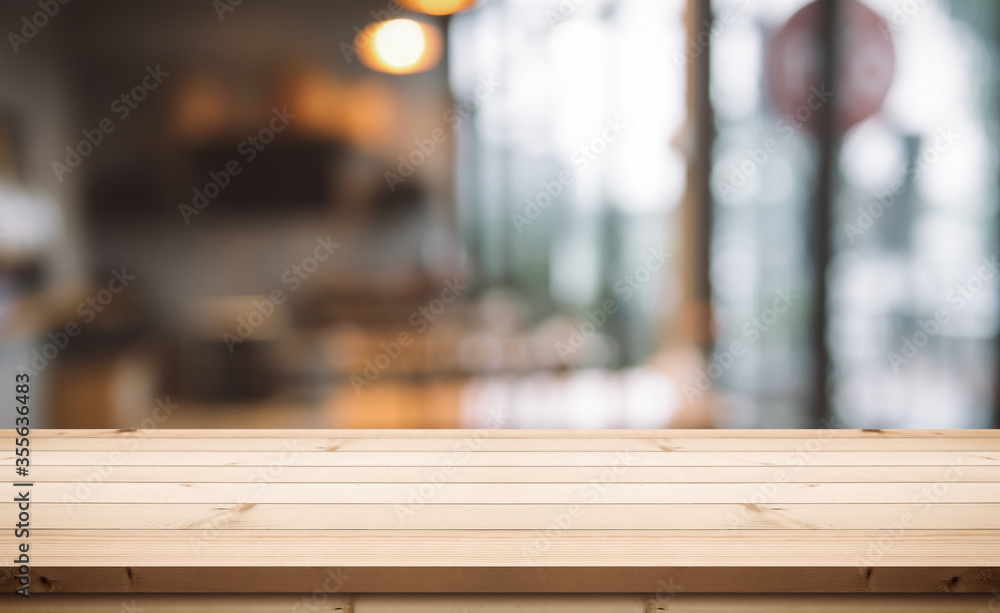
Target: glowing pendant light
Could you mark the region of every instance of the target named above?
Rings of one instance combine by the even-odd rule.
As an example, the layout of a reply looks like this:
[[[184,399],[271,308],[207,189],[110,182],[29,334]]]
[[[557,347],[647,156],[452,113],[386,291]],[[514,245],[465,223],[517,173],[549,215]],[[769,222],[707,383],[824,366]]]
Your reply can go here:
[[[471,7],[476,3],[476,0],[401,0],[401,5],[410,10],[432,15],[449,15]]]
[[[359,51],[359,57],[366,66],[375,70],[395,74],[406,74],[424,71],[434,67],[441,59],[443,48],[443,40],[440,30],[433,25],[409,19],[393,19],[371,25],[359,33],[355,40],[355,46]]]

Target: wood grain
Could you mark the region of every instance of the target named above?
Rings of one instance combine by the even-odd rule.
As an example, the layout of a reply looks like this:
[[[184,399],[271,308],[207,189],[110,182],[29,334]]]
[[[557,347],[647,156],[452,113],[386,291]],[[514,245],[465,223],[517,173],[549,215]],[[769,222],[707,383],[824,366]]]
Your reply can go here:
[[[32,464],[38,466],[90,465],[106,461],[125,466],[200,466],[209,467],[227,465],[262,466],[323,466],[362,467],[417,466],[432,467],[461,461],[468,466],[515,466],[519,467],[562,466],[601,468],[617,466],[757,466],[790,467],[804,464],[810,466],[968,466],[979,465],[1000,467],[1000,451],[904,451],[894,452],[872,451],[838,452],[819,451],[799,456],[791,452],[769,451],[724,451],[679,453],[659,451],[541,451],[503,452],[479,450],[372,452],[344,451],[336,447],[323,451],[303,451],[290,444],[286,451],[49,451],[41,450],[33,453]],[[12,453],[0,456],[0,465],[12,466],[16,456]]]
[[[677,593],[666,610],[730,611],[736,600],[697,598],[700,593],[758,593],[764,610],[835,610],[823,601],[793,599],[794,593],[897,594],[912,610],[979,610],[1000,586],[1000,433],[995,431],[771,430],[717,431],[165,430],[42,430],[32,433],[31,533],[33,590],[65,594],[92,593],[88,610],[101,610],[103,594],[150,595],[172,593],[178,597],[148,600],[146,610],[183,610],[186,592],[270,592],[272,611],[296,606],[288,598],[321,590],[336,575],[336,594],[462,592],[600,592],[630,595],[603,610],[640,602],[670,584]],[[344,602],[360,611],[392,611],[400,602],[446,610],[462,601],[367,600],[361,595]],[[12,492],[14,432],[0,430],[0,485]],[[898,594],[952,594],[979,595],[934,609],[934,600]],[[0,499],[0,517],[13,524],[17,506],[7,497]],[[0,532],[0,551],[13,552],[18,541],[9,529]],[[0,570],[0,592],[16,589],[10,565]],[[875,600],[867,610],[877,610],[890,600]],[[765,602],[774,592],[790,595]]]
[[[525,595],[491,594],[479,596],[461,595],[318,595],[306,594],[211,595],[141,594],[113,595],[44,595],[23,603],[10,603],[24,613],[106,613],[110,611],[133,611],[145,613],[187,613],[191,611],[211,611],[215,613],[299,613],[306,611],[317,613],[500,613],[545,611],[549,613],[654,613],[658,611],[671,611],[677,613],[840,613],[848,609],[877,613],[905,611],[909,613],[984,613],[997,608],[999,600],[990,595],[972,594],[896,595],[850,595],[828,594],[802,595],[723,595],[677,594],[673,596],[650,594],[620,595]]]

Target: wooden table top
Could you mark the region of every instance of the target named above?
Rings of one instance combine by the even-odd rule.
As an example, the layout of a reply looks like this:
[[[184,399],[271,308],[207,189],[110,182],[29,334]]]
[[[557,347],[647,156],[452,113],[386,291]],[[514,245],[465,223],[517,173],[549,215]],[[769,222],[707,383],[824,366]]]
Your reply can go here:
[[[619,593],[754,592],[932,593],[1000,591],[1000,431],[719,430],[543,431],[487,430],[160,430],[33,430],[31,437],[30,476],[14,477],[14,431],[0,430],[0,478],[7,493],[0,503],[0,551],[5,562],[2,592],[17,589],[10,563],[21,540],[14,535],[16,482],[30,481],[30,543],[32,592],[312,592],[335,576],[342,592],[615,592]]]

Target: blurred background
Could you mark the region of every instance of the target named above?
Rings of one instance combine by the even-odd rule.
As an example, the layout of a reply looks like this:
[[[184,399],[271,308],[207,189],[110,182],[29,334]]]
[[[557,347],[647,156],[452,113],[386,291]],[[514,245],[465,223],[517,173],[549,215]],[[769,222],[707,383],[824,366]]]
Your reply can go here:
[[[13,0],[0,4],[0,213],[0,382],[12,398],[16,373],[28,373],[34,427],[650,428],[701,427],[979,428],[1000,426],[997,68],[1000,5],[988,0],[360,0],[350,2],[229,0],[125,1]],[[13,427],[15,412],[7,411],[0,426]]]

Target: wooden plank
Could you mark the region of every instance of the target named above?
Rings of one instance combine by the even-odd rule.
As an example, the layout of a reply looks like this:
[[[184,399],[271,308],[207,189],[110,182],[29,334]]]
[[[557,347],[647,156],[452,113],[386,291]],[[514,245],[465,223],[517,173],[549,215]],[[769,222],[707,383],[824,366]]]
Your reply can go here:
[[[834,437],[798,439],[782,438],[716,438],[712,437],[628,438],[619,437],[589,438],[551,437],[546,438],[498,436],[488,433],[479,436],[471,435],[457,439],[453,437],[401,438],[303,437],[287,439],[272,437],[209,438],[150,436],[134,433],[117,436],[61,438],[48,436],[36,438],[32,443],[33,448],[42,451],[204,451],[283,451],[293,439],[296,448],[306,451],[446,451],[463,452],[468,450],[501,452],[540,451],[782,451],[805,455],[819,451],[1000,451],[1000,437],[969,437],[924,439],[912,438]],[[0,438],[0,452],[14,450],[14,438]]]
[[[505,483],[443,483],[421,488],[419,483],[270,483],[263,487],[256,484],[219,482],[203,483],[104,483],[92,489],[77,483],[56,482],[34,491],[33,500],[37,503],[76,503],[85,500],[89,503],[145,503],[162,504],[181,503],[392,504],[410,504],[416,499],[425,504],[651,504],[674,505],[705,503],[835,504],[845,501],[871,503],[918,504],[929,500],[954,503],[1000,503],[1000,483],[774,483],[766,487],[759,483]]]
[[[996,596],[980,594],[929,594],[925,595],[869,594],[846,595],[830,594],[802,595],[639,594],[615,595],[525,595],[493,594],[472,596],[464,595],[348,595],[319,593],[235,595],[203,594],[192,595],[172,594],[82,595],[47,594],[22,602],[13,601],[11,596],[0,598],[0,607],[15,607],[25,613],[104,613],[111,611],[154,613],[187,613],[193,610],[223,613],[299,613],[306,611],[317,613],[497,613],[542,611],[549,613],[642,613],[668,610],[677,613],[729,613],[753,611],[780,613],[841,613],[848,608],[873,613],[942,613],[982,613],[998,607]]]
[[[685,566],[673,568],[643,566],[537,567],[404,566],[298,567],[287,565],[270,567],[188,566],[71,567],[45,567],[31,573],[36,592],[73,593],[238,593],[310,592],[328,585],[346,591],[365,593],[448,593],[477,594],[503,592],[558,594],[656,592],[672,589],[679,594],[720,593],[749,594],[800,593],[889,594],[902,593],[941,594],[987,594],[998,589],[995,569],[950,566],[918,567],[883,566],[861,572],[855,567],[825,567],[819,570],[798,566],[772,567],[739,566],[700,568]],[[0,576],[0,591],[10,591],[13,587]]]
[[[594,467],[482,467],[464,466],[459,462],[449,467],[352,467],[347,471],[343,467],[255,466],[213,466],[209,472],[202,466],[124,466],[113,463],[110,454],[107,460],[89,465],[67,466],[32,466],[31,477],[34,482],[75,482],[84,493],[100,488],[103,483],[117,482],[184,483],[224,482],[235,483],[363,483],[386,482],[430,483],[587,483],[596,476]],[[803,466],[781,467],[646,467],[635,466],[615,476],[615,483],[754,483],[766,487],[776,483],[879,483],[908,482],[935,483],[941,481],[946,469],[938,466],[911,466],[901,471],[899,467],[869,466],[822,467]],[[1000,466],[965,466],[949,474],[951,482],[992,483],[1000,481]]]
[[[810,466],[1000,466],[1000,452],[899,451],[832,452],[820,451],[803,456],[785,452],[580,452],[570,451],[548,452],[494,452],[469,450],[461,452],[359,452],[332,450],[324,452],[301,451],[291,446],[283,452],[185,451],[118,451],[109,453],[97,451],[35,451],[32,455],[32,464],[37,466],[86,465],[109,461],[125,466],[208,466],[231,465],[262,466],[437,466],[460,463],[470,466],[569,466],[592,467],[673,466],[760,466],[791,467],[803,464]],[[0,456],[0,464],[13,465],[16,456],[12,454]]]
[[[810,569],[841,566],[854,569],[870,559],[880,565],[901,567],[966,566],[1000,567],[1000,531],[954,529],[943,531],[917,527],[892,533],[888,530],[706,530],[702,531],[640,530],[609,533],[598,530],[569,530],[547,534],[536,530],[461,531],[457,530],[222,530],[200,529],[187,532],[166,530],[80,530],[32,529],[31,539],[37,546],[34,561],[41,566],[89,566],[126,561],[138,566],[192,566],[192,552],[197,552],[197,566],[277,566],[294,562],[294,566],[361,566],[378,563],[387,566],[533,566],[609,566],[617,563],[629,566],[689,567],[742,566],[804,566]],[[0,533],[1,550],[10,550],[16,541],[9,531]]]
[[[31,505],[34,524],[55,529],[268,530],[294,525],[304,529],[326,529],[387,530],[397,528],[416,530],[630,530],[708,530],[724,526],[762,530],[797,528],[804,530],[876,530],[918,524],[921,528],[945,530],[958,526],[978,530],[1000,530],[1000,504],[960,504],[708,504],[664,505],[650,504],[604,504],[600,505],[538,504],[423,504],[418,497],[412,507],[404,504],[232,504],[176,503],[172,504],[38,503]],[[17,517],[15,503],[0,503],[0,516]]]
[[[534,530],[459,531],[455,530],[215,530],[205,526],[191,531],[99,529],[78,530],[32,529],[36,565],[57,567],[119,564],[123,566],[263,566],[327,567],[378,566],[535,567],[645,566],[678,569],[735,566],[758,567],[804,567],[814,573],[817,568],[848,567],[855,571],[869,563],[881,567],[995,567],[1000,574],[1000,530],[930,530],[917,527],[905,530],[729,530],[636,530],[632,531],[570,530],[549,532]],[[0,550],[9,550],[16,542],[11,532],[0,532]]]

